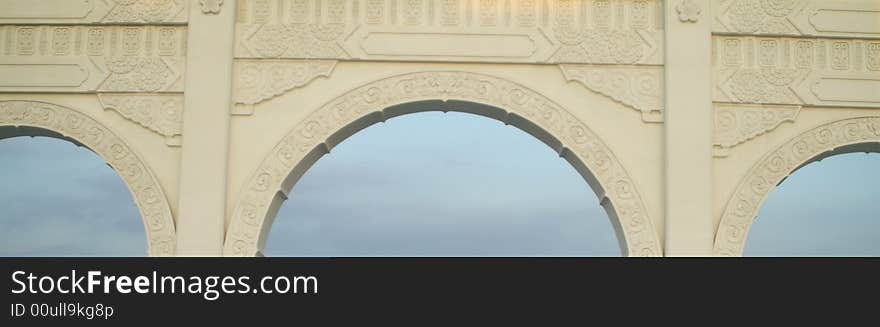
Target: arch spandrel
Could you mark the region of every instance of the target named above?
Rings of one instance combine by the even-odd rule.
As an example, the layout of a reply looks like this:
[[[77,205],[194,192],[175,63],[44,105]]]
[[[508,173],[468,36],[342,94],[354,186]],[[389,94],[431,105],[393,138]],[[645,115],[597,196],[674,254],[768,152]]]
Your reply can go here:
[[[292,185],[307,168],[336,143],[364,127],[393,115],[406,114],[387,109],[396,105],[423,101],[442,100],[447,106],[434,110],[464,111],[479,114],[518,126],[550,145],[573,164],[591,185],[607,209],[610,205],[609,214],[622,235],[628,255],[662,255],[660,243],[637,185],[608,146],[580,120],[556,103],[527,87],[499,78],[483,74],[448,70],[408,73],[385,78],[358,87],[332,100],[310,114],[293,128],[271,151],[246,182],[238,196],[227,231],[224,254],[249,256],[259,253],[265,241],[271,221]],[[463,108],[448,100],[464,101],[495,107],[475,112]]]
[[[767,153],[746,173],[725,205],[716,234],[714,246],[714,255],[737,256],[742,254],[749,229],[762,203],[773,189],[784,179],[799,168],[809,163],[834,154],[857,151],[877,151],[877,144],[880,144],[880,116],[867,116],[838,120],[815,127],[794,137]],[[876,146],[858,146],[872,144]]]
[[[101,123],[74,109],[46,102],[17,100],[0,100],[0,128],[18,128],[25,127],[48,131],[47,135],[54,133],[83,145],[95,152],[115,170],[129,189],[142,217],[147,235],[149,256],[169,256],[174,254],[176,241],[175,226],[169,203],[162,188],[150,168],[128,143],[106,126]]]

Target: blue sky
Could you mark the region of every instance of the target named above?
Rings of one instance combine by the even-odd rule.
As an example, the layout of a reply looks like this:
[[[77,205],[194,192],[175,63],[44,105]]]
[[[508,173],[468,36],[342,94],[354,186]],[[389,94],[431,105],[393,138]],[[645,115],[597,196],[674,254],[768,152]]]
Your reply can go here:
[[[574,169],[547,146],[524,132],[491,119],[462,113],[426,112],[394,118],[361,131],[334,148],[332,153],[320,159],[300,180],[281,209],[270,234],[265,254],[272,256],[615,256],[621,255],[611,224],[592,190]],[[83,255],[138,256],[146,254],[142,222],[123,182],[101,159],[88,150],[63,141],[46,138],[16,138],[0,140],[0,176],[5,187],[0,188],[0,256]],[[746,245],[745,255],[880,255],[880,215],[875,204],[880,203],[880,154],[839,155],[801,168],[771,194],[760,211]],[[83,203],[102,203],[95,207]]]

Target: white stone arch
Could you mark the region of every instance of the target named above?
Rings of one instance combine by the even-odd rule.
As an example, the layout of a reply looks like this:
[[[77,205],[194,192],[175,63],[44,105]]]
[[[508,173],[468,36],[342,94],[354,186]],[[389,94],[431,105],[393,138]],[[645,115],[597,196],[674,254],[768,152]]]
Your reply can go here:
[[[84,146],[93,151],[108,163],[121,178],[130,191],[142,217],[148,242],[148,253],[152,256],[170,256],[174,254],[176,241],[175,226],[168,201],[160,185],[148,166],[134,150],[118,135],[105,125],[71,108],[46,102],[14,100],[16,101],[0,101],[0,139],[17,136],[46,136],[67,140]]]
[[[273,149],[246,181],[239,195],[227,229],[224,251],[225,255],[251,256],[260,254],[275,216],[290,189],[309,167],[338,143],[361,129],[391,117],[427,110],[462,111],[493,118],[518,127],[538,138],[556,150],[581,173],[596,193],[615,227],[624,252],[631,256],[662,256],[662,248],[636,184],[607,145],[582,122],[562,107],[539,93],[521,85],[500,78],[482,74],[459,71],[427,71],[396,75],[368,83],[335,98],[310,114],[293,128]],[[477,106],[461,107],[459,101],[477,104]]]
[[[762,203],[773,189],[788,176],[798,169],[812,162],[834,155],[855,152],[880,152],[880,117],[856,117],[832,122],[811,129],[793,138],[768,153],[755,164],[741,181],[724,209],[715,237],[714,254],[728,256],[741,256],[749,229]]]

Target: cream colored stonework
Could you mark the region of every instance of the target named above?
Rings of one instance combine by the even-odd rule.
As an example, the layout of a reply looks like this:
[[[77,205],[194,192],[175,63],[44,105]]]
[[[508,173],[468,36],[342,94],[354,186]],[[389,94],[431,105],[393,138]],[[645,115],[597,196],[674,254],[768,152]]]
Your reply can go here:
[[[128,185],[144,219],[150,255],[260,256],[274,217],[293,185],[317,159],[360,129],[392,117],[427,110],[467,112],[496,119],[535,135],[573,165],[597,194],[613,222],[625,254],[632,256],[686,256],[741,255],[748,230],[762,201],[778,182],[806,163],[839,153],[880,150],[880,5],[875,1],[785,0],[183,0],[0,0],[0,139],[27,134],[57,137],[83,144],[105,159]]]

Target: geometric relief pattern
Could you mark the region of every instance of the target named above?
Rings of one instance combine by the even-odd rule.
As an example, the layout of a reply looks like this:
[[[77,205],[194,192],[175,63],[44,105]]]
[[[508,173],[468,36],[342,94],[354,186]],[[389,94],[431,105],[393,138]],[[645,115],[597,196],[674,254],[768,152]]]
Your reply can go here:
[[[862,107],[880,107],[880,40],[840,39],[817,39],[716,36],[713,39],[713,76],[715,83],[714,101],[719,102],[778,104]]]
[[[100,123],[72,109],[44,102],[26,101],[0,101],[0,125],[13,126],[26,126],[46,129],[76,140],[98,154],[117,172],[131,192],[143,220],[147,235],[149,256],[169,256],[174,254],[176,241],[174,220],[171,215],[170,206],[160,185],[148,166],[122,138]]]
[[[773,130],[784,122],[794,122],[801,108],[797,106],[742,105],[722,104],[715,104],[714,119],[715,123],[714,134],[714,143],[716,150],[716,156],[723,156],[723,149],[730,148]]]
[[[633,66],[625,67],[597,65],[580,65],[566,64],[560,66],[567,81],[576,81],[592,91],[602,94],[618,102],[641,112],[643,121],[648,122],[662,122],[663,100],[663,67],[637,67]]]
[[[490,105],[505,111],[504,117],[518,116],[536,125],[560,141],[564,149],[561,153],[576,156],[593,174],[604,194],[598,194],[600,198],[609,200],[620,224],[629,256],[663,255],[660,243],[636,184],[609,148],[585,124],[559,105],[527,87],[505,80],[487,75],[456,71],[428,71],[393,76],[363,85],[327,103],[310,114],[283,138],[249,178],[238,196],[226,236],[224,253],[228,255],[249,256],[257,254],[263,244],[273,201],[278,193],[290,187],[288,179],[297,167],[313,150],[327,147],[328,138],[357,120],[372,115],[383,115],[384,109],[397,104],[426,100],[463,100]]]
[[[471,1],[460,0],[426,1],[371,0],[363,1],[255,0],[240,2],[236,31],[237,39],[235,54],[236,58],[345,59],[443,61],[471,61],[549,63],[662,64],[663,44],[663,6],[660,0],[645,0]]]
[[[180,146],[180,136],[182,132],[182,115],[184,99],[182,95],[167,94],[157,95],[104,94],[99,94],[99,99],[105,109],[111,109],[117,112],[123,117],[145,128],[166,138],[166,143],[171,146]]]
[[[867,142],[880,142],[880,117],[862,117],[838,121],[820,126],[794,137],[766,155],[745,175],[725,207],[716,236],[714,250],[716,255],[741,256],[748,231],[763,201],[772,189],[793,171],[818,155],[842,146]]]

